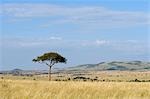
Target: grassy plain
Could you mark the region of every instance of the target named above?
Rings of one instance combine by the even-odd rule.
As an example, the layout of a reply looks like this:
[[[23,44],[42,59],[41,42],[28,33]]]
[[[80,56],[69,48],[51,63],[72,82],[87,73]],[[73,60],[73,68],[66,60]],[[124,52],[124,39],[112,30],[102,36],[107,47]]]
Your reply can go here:
[[[0,99],[149,99],[150,95],[150,71],[133,71],[135,72],[127,71],[111,71],[91,72],[92,71],[84,73],[85,72],[80,72],[68,73],[64,72],[60,73],[55,73],[52,75],[53,81],[47,81],[47,75],[36,75],[31,77],[25,76],[20,76],[4,75],[0,75]],[[89,80],[85,81],[81,80],[73,80],[74,77],[80,77],[88,77],[91,79]],[[94,81],[90,80],[95,78],[98,80]],[[56,79],[61,79],[61,81],[56,81]],[[138,79],[138,82],[133,80]],[[70,78],[70,80],[66,79]]]
[[[4,80],[0,80],[0,99],[149,99],[150,95],[150,83],[148,82],[93,82],[73,81],[66,81],[68,82],[60,81],[61,82],[55,81],[50,81],[52,82],[47,81],[43,81],[23,80],[6,80],[2,79]]]
[[[53,73],[52,75],[52,79],[53,81],[58,80],[68,80],[69,77],[71,81],[72,80],[74,79],[72,78],[79,77],[84,77],[92,79],[96,79],[95,78],[99,81],[106,82],[129,82],[133,80],[137,79],[141,81],[146,80],[144,81],[149,81],[150,83],[150,71],[85,71],[87,72],[83,71],[76,71],[72,72],[65,72]],[[21,76],[5,75],[0,75],[0,79],[1,78],[3,77],[4,79],[15,80],[32,80],[43,81],[47,81],[48,79],[48,75],[46,74],[41,74],[41,75],[25,76]]]

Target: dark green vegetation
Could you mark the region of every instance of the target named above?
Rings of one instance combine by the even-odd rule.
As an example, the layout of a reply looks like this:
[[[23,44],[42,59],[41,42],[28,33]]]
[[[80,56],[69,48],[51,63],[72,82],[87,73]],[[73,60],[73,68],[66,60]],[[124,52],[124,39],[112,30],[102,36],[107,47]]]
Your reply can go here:
[[[51,69],[54,64],[59,63],[66,63],[67,59],[66,61],[66,58],[63,57],[57,53],[53,52],[48,52],[50,53],[44,53],[43,55],[36,57],[38,58],[33,59],[33,62],[37,62],[46,64],[49,68],[49,82],[51,79]]]

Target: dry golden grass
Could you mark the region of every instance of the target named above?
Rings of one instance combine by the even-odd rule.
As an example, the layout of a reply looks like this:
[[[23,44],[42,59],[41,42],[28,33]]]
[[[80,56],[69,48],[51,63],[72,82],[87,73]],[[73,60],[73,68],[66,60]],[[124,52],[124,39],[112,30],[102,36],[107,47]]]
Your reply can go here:
[[[43,81],[23,80],[6,80],[2,79],[4,80],[0,80],[0,99],[149,99],[150,95],[150,83],[148,82],[80,82],[74,81],[62,82],[50,81],[52,82],[47,81]]]

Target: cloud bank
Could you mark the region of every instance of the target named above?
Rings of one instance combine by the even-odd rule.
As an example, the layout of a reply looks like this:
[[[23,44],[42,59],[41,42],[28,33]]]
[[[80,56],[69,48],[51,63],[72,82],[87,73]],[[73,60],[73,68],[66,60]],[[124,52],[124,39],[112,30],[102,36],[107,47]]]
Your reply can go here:
[[[149,13],[142,12],[128,11],[118,11],[99,6],[77,6],[73,7],[57,5],[45,4],[28,4],[24,3],[26,4],[1,4],[0,6],[2,9],[2,11],[0,13],[2,15],[10,17],[11,19],[20,18],[24,19],[29,18],[33,18],[31,19],[38,18],[49,18],[49,23],[62,24],[67,23],[83,25],[87,25],[88,26],[89,24],[95,26],[99,25],[100,26],[121,27],[119,26],[130,26],[145,25],[149,24],[148,19],[149,21]]]
[[[92,49],[90,48],[96,49],[100,49],[100,50],[104,48],[111,50],[127,52],[131,52],[136,53],[140,52],[141,53],[148,52],[149,46],[148,47],[148,42],[135,40],[121,40],[123,41],[117,40],[99,40],[101,39],[93,40],[70,40],[64,39],[61,37],[57,37],[51,36],[53,37],[41,38],[4,38],[0,41],[2,41],[2,48],[35,48],[60,48],[67,49],[65,48],[78,49]]]

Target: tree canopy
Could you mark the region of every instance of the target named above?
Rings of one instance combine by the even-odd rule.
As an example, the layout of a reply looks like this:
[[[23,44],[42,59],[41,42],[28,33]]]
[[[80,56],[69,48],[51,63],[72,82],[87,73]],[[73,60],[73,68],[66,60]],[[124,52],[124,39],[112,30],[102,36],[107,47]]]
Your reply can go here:
[[[39,56],[31,61],[35,62],[44,63],[48,66],[49,66],[49,82],[51,79],[51,68],[54,64],[59,63],[66,63],[67,61],[68,60],[59,54],[55,52],[50,52],[48,53],[44,53],[43,55]]]
[[[63,57],[59,54],[55,52],[50,52],[48,53],[44,53],[43,55],[39,56],[35,59],[32,60],[35,62],[44,63],[49,66],[52,66],[56,63],[66,63],[67,61],[67,59]]]

